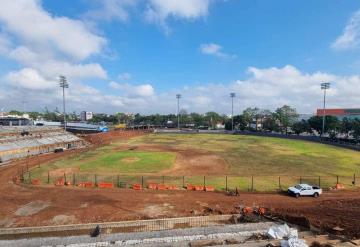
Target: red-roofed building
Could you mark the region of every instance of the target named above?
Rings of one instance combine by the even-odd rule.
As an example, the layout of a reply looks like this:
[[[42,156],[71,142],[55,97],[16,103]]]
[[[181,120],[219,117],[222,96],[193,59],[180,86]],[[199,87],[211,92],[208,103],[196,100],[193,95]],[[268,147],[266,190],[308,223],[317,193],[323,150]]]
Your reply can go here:
[[[325,109],[325,115],[328,116],[334,116],[340,118],[338,119],[342,119],[346,117],[351,119],[355,119],[356,118],[360,119],[360,108],[354,108],[350,109]],[[323,116],[324,114],[324,110],[322,109],[317,109],[317,116]]]

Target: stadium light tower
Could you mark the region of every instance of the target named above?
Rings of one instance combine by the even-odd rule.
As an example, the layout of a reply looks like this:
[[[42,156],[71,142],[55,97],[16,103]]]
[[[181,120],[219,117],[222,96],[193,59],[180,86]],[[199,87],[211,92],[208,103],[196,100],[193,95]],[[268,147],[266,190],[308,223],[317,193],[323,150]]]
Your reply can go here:
[[[326,104],[326,90],[330,88],[330,83],[328,82],[326,83],[321,83],[321,89],[324,90],[323,105],[323,114],[322,125],[322,129],[321,138],[324,133],[325,129],[325,118],[326,112],[325,114]]]
[[[234,92],[233,92],[229,94],[231,95],[230,96],[232,101],[232,111],[231,115],[232,125],[232,132],[234,129],[233,114],[233,101],[235,96],[236,96]]]
[[[179,110],[179,103],[181,96],[181,94],[176,94],[177,102],[177,115],[178,125],[177,123],[178,129],[180,129],[180,125]]]
[[[69,83],[67,81],[66,77],[62,75],[60,75],[59,78],[59,84],[60,86],[63,90],[63,106],[64,122],[64,129],[66,132],[66,116],[65,99],[65,88],[68,88],[69,87]]]

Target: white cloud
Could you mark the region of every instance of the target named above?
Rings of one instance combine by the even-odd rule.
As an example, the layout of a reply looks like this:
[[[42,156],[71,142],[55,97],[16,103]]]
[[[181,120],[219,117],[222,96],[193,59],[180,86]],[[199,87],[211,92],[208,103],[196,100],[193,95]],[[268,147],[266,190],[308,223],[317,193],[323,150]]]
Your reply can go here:
[[[224,84],[220,83],[203,83],[198,86],[185,87],[161,93],[155,91],[152,85],[147,83],[141,84],[118,83],[113,81],[109,83],[110,92],[106,93],[93,87],[76,82],[72,83],[67,91],[68,109],[80,111],[85,109],[100,112],[139,112],[144,114],[176,112],[177,105],[175,94],[181,93],[180,107],[190,112],[200,112],[215,111],[229,115],[231,103],[229,92],[235,92],[234,107],[235,115],[247,107],[258,107],[273,110],[285,104],[296,107],[299,113],[313,113],[322,106],[322,92],[320,88],[320,82],[331,82],[331,88],[328,93],[327,101],[328,107],[343,107],[347,108],[358,107],[358,100],[360,96],[360,90],[355,90],[360,84],[360,75],[346,76],[336,75],[319,72],[311,73],[305,73],[290,65],[282,67],[259,68],[253,67],[248,68],[248,77],[243,79]],[[19,86],[4,90],[4,85],[0,85],[0,92],[4,92],[0,98],[0,106],[8,108],[21,107],[20,99],[25,95],[29,102],[28,109],[42,108],[47,105],[50,110],[61,104],[61,91],[56,82],[44,78],[36,71],[29,69],[25,69],[17,73],[11,73],[8,77],[9,82]]]
[[[41,76],[37,70],[30,68],[24,68],[19,71],[15,71],[9,72],[7,76],[6,75],[6,80],[8,81],[14,86],[18,88],[30,89],[35,90],[41,90],[53,88],[57,85],[55,81],[51,81],[47,80]]]
[[[343,31],[343,33],[331,44],[332,48],[342,50],[352,48],[358,46],[358,45],[360,41],[360,10],[359,10],[353,14],[349,20]]]
[[[119,74],[118,77],[120,80],[130,80],[132,77],[133,76],[129,73],[121,73],[123,74]]]
[[[155,92],[153,87],[151,86],[153,85],[147,84],[135,85],[127,83],[119,83],[112,81],[109,83],[109,87],[120,91],[125,95],[132,98],[135,97],[149,97],[153,96]]]
[[[207,55],[211,55],[216,56],[222,58],[234,58],[237,56],[230,54],[229,54],[222,52],[223,47],[219,45],[214,43],[209,43],[205,44],[201,44],[200,47],[200,52]]]
[[[44,49],[54,49],[76,60],[82,60],[93,54],[98,54],[106,43],[104,38],[91,32],[81,21],[64,17],[54,17],[42,8],[39,1],[33,0],[4,0],[1,2],[0,15],[0,23],[3,23],[5,31],[14,35],[19,38],[25,43],[40,51]]]
[[[170,17],[177,19],[193,20],[198,18],[207,16],[209,10],[210,0],[157,0],[149,0],[148,6],[145,15],[146,20],[151,23],[155,23],[161,26],[166,32],[170,32],[170,29],[166,22]]]
[[[116,20],[123,21],[127,21],[129,17],[128,10],[130,7],[134,7],[137,4],[138,0],[99,0],[95,1],[96,4],[96,8],[90,10],[85,14],[85,18],[89,18],[94,20],[98,20],[111,21]]]

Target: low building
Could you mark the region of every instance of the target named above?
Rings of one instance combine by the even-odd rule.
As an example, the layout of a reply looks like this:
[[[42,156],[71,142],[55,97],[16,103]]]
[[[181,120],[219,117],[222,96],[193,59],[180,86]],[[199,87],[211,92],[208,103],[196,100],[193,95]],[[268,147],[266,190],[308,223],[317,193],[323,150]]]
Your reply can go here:
[[[22,126],[31,124],[30,120],[26,118],[20,117],[0,117],[0,125],[5,126]]]
[[[317,109],[317,116],[334,116],[341,120],[342,119],[346,117],[347,118],[352,119],[356,119],[356,118],[360,119],[360,108],[356,108],[344,109],[338,108],[340,109]]]

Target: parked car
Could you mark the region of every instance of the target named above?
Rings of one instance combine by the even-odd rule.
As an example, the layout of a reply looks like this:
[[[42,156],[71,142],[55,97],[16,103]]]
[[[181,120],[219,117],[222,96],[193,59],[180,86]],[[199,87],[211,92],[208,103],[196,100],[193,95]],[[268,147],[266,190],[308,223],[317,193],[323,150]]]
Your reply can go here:
[[[288,194],[296,197],[297,198],[301,196],[310,196],[317,197],[321,195],[322,193],[322,189],[317,186],[314,186],[306,184],[299,184],[288,188]]]

